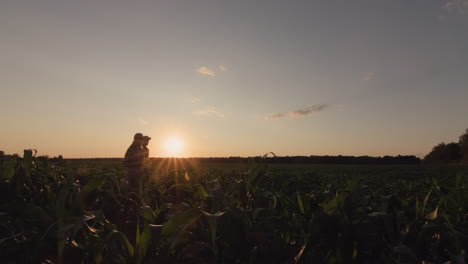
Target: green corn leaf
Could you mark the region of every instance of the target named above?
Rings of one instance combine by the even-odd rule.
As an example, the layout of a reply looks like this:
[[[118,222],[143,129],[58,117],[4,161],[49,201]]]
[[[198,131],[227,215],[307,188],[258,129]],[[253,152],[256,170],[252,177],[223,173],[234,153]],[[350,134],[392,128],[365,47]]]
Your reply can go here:
[[[205,199],[208,195],[208,194],[205,189],[201,184],[197,184],[195,185],[201,197]]]
[[[96,190],[102,187],[106,181],[107,178],[109,178],[105,175],[100,175],[96,177],[95,177],[90,181],[83,187],[83,192],[89,193]]]
[[[217,223],[218,219],[226,212],[219,212],[215,214],[211,214],[203,211],[203,214],[208,223],[209,228],[211,237],[211,241],[213,249],[216,253],[216,242],[215,244],[217,229]]]
[[[432,187],[426,196],[423,202],[421,210],[421,215],[422,213],[421,217],[424,217],[425,215],[427,204],[427,203],[432,192]]]
[[[138,239],[136,245],[136,263],[142,263],[143,260],[147,253],[147,251],[151,243],[152,237],[152,231],[150,226],[146,225],[141,233],[141,234],[138,235]],[[139,228],[137,228],[137,235],[139,232]]]
[[[70,188],[69,184],[64,183],[66,184],[62,184],[62,185],[56,199],[55,211],[57,219],[63,219],[66,215],[68,211],[67,209],[67,205],[69,200]]]
[[[297,192],[297,200],[299,208],[302,214],[305,214],[305,210],[303,201],[299,192]]]
[[[192,224],[193,223],[203,214],[202,210],[195,208],[193,208],[173,217],[163,224],[162,231],[162,236],[167,238],[168,237],[175,235],[183,226]]]
[[[156,216],[154,212],[150,206],[143,206],[140,210],[140,215],[143,217],[147,224],[151,224],[155,222],[156,220]]]
[[[53,224],[53,221],[51,217],[41,208],[35,205],[28,203],[18,203],[13,205],[10,209],[14,215],[18,215],[22,220],[27,222],[37,224],[42,227],[46,228]]]
[[[130,256],[134,256],[134,248],[123,233],[116,230],[113,230],[107,235],[106,240],[108,247],[113,254],[120,257]]]
[[[3,179],[8,181],[12,179],[15,173],[16,163],[16,158],[12,157],[13,158],[9,158],[5,163],[2,173],[2,177]]]

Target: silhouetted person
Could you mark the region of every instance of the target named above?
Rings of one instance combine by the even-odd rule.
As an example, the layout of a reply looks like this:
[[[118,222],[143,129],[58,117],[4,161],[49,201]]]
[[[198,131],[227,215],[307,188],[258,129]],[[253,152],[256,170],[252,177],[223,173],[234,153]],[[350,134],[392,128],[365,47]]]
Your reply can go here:
[[[143,171],[143,167],[145,158],[145,151],[142,146],[143,141],[144,139],[143,134],[139,133],[134,134],[134,139],[132,143],[125,153],[124,165],[127,169],[128,173],[127,181],[128,180],[130,190],[135,191],[139,190],[139,183],[144,175]]]
[[[144,162],[145,168],[143,169],[144,175],[143,180],[145,184],[149,180],[150,174],[148,169],[147,166],[149,159],[149,151],[148,147],[149,141],[152,138],[148,136],[144,136],[142,143],[142,147],[144,151]]]
[[[150,139],[151,141],[151,137],[147,136],[145,136],[143,137],[142,146],[144,151],[145,163],[148,161],[149,157],[149,150],[147,146],[148,146],[149,142]]]

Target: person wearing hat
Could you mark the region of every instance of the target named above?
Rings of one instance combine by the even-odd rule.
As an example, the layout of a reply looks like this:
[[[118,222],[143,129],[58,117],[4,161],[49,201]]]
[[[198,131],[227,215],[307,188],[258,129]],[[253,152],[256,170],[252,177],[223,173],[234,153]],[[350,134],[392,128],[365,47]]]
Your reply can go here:
[[[134,136],[134,140],[126,152],[123,164],[127,168],[128,176],[127,178],[130,190],[137,191],[139,190],[139,183],[144,174],[143,171],[143,167],[145,159],[145,151],[142,145],[144,140],[144,137],[142,133],[136,133]]]
[[[147,136],[144,136],[142,142],[142,147],[144,151],[145,163],[148,161],[149,157],[149,150],[147,146],[148,146],[149,142],[150,139],[151,141],[151,137]]]

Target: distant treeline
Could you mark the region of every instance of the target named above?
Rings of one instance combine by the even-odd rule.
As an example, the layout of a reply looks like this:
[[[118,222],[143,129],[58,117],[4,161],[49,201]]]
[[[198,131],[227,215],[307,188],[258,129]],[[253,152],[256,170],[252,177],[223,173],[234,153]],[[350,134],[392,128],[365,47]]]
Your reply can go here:
[[[387,165],[392,164],[417,164],[421,163],[421,159],[412,155],[405,155],[376,157],[368,156],[344,156],[340,155],[334,156],[323,156],[313,155],[311,156],[282,156],[264,157],[260,156],[252,157],[202,157],[180,158],[180,159],[196,163],[229,163],[233,164],[238,163],[247,163],[252,160],[258,162],[262,161],[271,164],[377,164]],[[103,162],[116,164],[122,162],[123,158],[94,158],[72,159],[64,159],[62,156],[56,157],[39,156],[38,159],[47,159],[53,162],[65,160],[73,162],[89,162],[99,164]],[[168,158],[155,157],[150,159],[157,162]]]
[[[261,158],[260,156],[256,157],[219,157],[197,158],[188,158],[194,162],[207,163],[246,163],[250,160],[261,161],[273,164],[418,164],[422,161],[417,157],[412,155],[404,156],[399,155],[395,156],[374,157],[368,156],[344,156],[340,155],[336,156],[312,156],[281,156]]]
[[[265,158],[259,157],[248,158],[238,157],[214,158],[191,158],[198,162],[217,163],[243,163],[253,159],[253,160],[258,161],[262,160],[264,162],[274,164],[418,164],[422,161],[415,156],[388,156],[380,157],[358,156],[360,157],[352,156],[302,156],[270,157]]]
[[[177,158],[196,163],[225,163],[236,164],[243,163],[247,164],[249,161],[264,162],[271,164],[377,164],[387,165],[392,164],[420,164],[422,160],[415,156],[400,156],[402,155],[394,156],[373,157],[369,156],[345,156],[339,155],[337,156],[289,156],[263,157],[259,156],[255,157],[203,157]],[[65,159],[74,162],[78,161],[101,162],[121,162],[122,158],[97,158],[95,159]],[[159,157],[150,159],[154,161],[158,162],[168,158],[162,158]]]
[[[424,157],[424,163],[447,164],[468,164],[468,129],[466,129],[465,133],[460,136],[458,142],[452,142],[447,144],[441,143],[433,147],[432,151]]]

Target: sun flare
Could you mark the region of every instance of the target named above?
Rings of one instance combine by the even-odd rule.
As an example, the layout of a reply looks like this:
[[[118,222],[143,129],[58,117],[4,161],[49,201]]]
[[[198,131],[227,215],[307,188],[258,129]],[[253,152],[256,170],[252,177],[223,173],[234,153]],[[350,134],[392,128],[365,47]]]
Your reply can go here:
[[[182,140],[179,137],[175,136],[171,136],[164,141],[164,148],[168,156],[177,157],[182,155],[183,154],[184,144]]]

